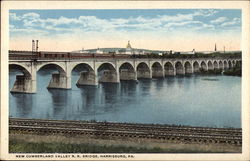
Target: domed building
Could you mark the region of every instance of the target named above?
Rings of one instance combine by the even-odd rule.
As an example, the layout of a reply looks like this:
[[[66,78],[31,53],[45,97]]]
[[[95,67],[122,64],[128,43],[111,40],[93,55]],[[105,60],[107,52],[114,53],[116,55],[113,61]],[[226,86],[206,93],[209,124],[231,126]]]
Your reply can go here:
[[[129,40],[126,46],[127,47],[121,48],[117,47],[113,48],[99,48],[99,47],[94,49],[90,49],[84,50],[82,47],[82,50],[78,50],[74,51],[71,52],[87,54],[91,53],[102,54],[121,54],[134,55],[132,54],[139,55],[155,54],[162,55],[160,54],[165,53],[168,51],[157,50],[141,49],[136,48],[132,48],[132,47]]]
[[[128,43],[126,47],[125,54],[133,54],[133,50],[131,46],[130,41],[129,40]]]

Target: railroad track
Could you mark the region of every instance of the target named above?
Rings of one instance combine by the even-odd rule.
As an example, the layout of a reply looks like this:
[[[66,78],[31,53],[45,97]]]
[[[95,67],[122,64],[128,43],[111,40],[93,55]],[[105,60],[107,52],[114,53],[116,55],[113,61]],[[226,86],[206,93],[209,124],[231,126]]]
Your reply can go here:
[[[26,133],[49,134],[78,135],[83,135],[99,137],[106,137],[133,138],[155,139],[160,140],[168,140],[180,142],[188,142],[228,144],[241,145],[242,143],[242,133],[241,129],[227,128],[214,128],[200,127],[178,126],[162,125],[144,124],[122,123],[99,122],[77,121],[52,120],[34,119],[28,119],[10,118],[9,125],[10,131],[18,133]]]

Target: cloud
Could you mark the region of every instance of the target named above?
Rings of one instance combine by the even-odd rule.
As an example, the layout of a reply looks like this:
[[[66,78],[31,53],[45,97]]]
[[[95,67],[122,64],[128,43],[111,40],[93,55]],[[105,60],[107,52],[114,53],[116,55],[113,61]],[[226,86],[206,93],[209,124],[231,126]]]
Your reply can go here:
[[[122,16],[118,18],[103,18],[96,16],[79,15],[74,17],[68,17],[64,15],[57,17],[46,17],[46,15],[33,12],[23,14],[19,14],[10,12],[10,43],[12,48],[30,48],[30,40],[35,39],[39,39],[41,42],[41,50],[53,50],[51,49],[69,51],[79,49],[83,47],[87,48],[106,47],[118,47],[126,44],[128,39],[132,41],[134,47],[141,48],[164,49],[189,50],[194,48],[199,49],[206,50],[208,44],[214,44],[215,41],[228,42],[232,41],[236,42],[235,38],[237,37],[237,43],[240,42],[240,29],[236,30],[236,28],[241,26],[239,18],[229,18],[230,16],[219,17],[217,14],[218,10],[206,10],[201,9],[184,13],[168,14],[164,15],[146,16],[141,15],[139,16],[132,16],[125,18]],[[26,42],[26,47],[23,46]]]
[[[9,12],[11,13],[9,13],[10,19],[11,20],[16,21],[20,21],[21,19],[21,17],[16,15],[16,13]]]
[[[228,21],[221,24],[222,27],[231,26],[236,25],[241,23],[241,22],[240,18],[234,18],[230,21]]]
[[[215,15],[217,12],[218,14],[218,10],[208,9],[210,10],[199,10],[194,12],[193,15],[194,16],[202,16],[207,17]]]
[[[36,19],[40,18],[40,15],[36,13],[32,12],[31,13],[27,13],[22,16],[22,19]]]
[[[59,33],[61,31],[65,31],[72,32],[81,30],[82,32],[95,31],[104,32],[121,30],[126,31],[126,30],[130,31],[143,30],[167,30],[171,27],[177,26],[181,27],[187,24],[191,25],[193,24],[204,24],[200,27],[205,26],[204,23],[197,21],[193,21],[194,17],[203,15],[207,16],[215,12],[200,10],[193,13],[187,14],[165,15],[159,15],[152,18],[144,17],[140,16],[127,18],[128,19],[122,18],[103,19],[95,16],[81,16],[74,18],[69,18],[62,16],[58,18],[41,18],[39,14],[32,12],[21,15],[23,16],[18,16],[14,13],[10,14],[11,19],[17,21],[21,21],[23,29],[30,29],[56,31],[58,31],[53,34]]]
[[[225,27],[223,26],[228,26],[236,24],[238,22],[232,21],[230,22],[226,22],[221,25],[221,26]]]
[[[225,17],[220,17],[214,20],[209,21],[213,24],[218,24],[223,22],[227,20],[227,18]]]
[[[204,24],[202,22],[198,21],[186,21],[182,22],[174,22],[168,23],[164,26],[167,27],[171,27],[180,26],[178,27],[187,25],[192,24],[199,24],[197,25]]]
[[[74,37],[80,40],[85,39],[90,39],[93,37],[92,42],[96,38],[102,38],[116,40],[118,41],[122,39],[131,40],[131,35],[142,38],[147,36],[152,38],[155,34],[156,40],[164,36],[169,38],[183,35],[185,33],[189,33],[192,35],[211,33],[218,31],[217,24],[221,24],[220,32],[225,33],[223,25],[227,27],[230,23],[226,23],[229,18],[224,17],[214,18],[214,15],[219,11],[211,10],[196,10],[187,14],[163,15],[155,15],[154,17],[138,16],[133,16],[126,18],[102,18],[95,16],[89,16],[81,15],[74,17],[68,17],[62,16],[55,18],[48,18],[34,12],[26,13],[22,15],[16,15],[16,13],[10,13],[10,37],[18,37],[27,36],[32,37],[32,35],[51,39],[60,38]],[[210,20],[204,22],[203,17]],[[234,21],[238,21],[240,19],[234,19]],[[234,31],[234,28],[230,29]]]

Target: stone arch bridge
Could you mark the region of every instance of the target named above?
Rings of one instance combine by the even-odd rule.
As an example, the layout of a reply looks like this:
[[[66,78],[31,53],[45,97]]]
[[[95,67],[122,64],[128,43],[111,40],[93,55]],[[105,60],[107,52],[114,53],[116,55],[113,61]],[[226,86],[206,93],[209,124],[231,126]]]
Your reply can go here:
[[[11,92],[29,93],[36,93],[36,82],[37,72],[44,67],[55,68],[58,72],[53,74],[48,87],[49,88],[71,89],[71,77],[72,71],[76,68],[81,67],[80,76],[77,85],[96,85],[100,82],[110,82],[117,83],[121,80],[136,80],[139,78],[144,78],[163,77],[171,75],[183,75],[187,74],[198,73],[201,69],[205,71],[208,70],[220,69],[223,70],[234,67],[241,59],[235,58],[226,59],[220,58],[188,58],[158,59],[121,58],[122,59],[114,58],[99,59],[95,58],[90,58],[88,59],[83,59],[55,60],[57,59],[49,60],[9,60],[9,68],[12,70],[18,70],[22,72],[22,75],[16,75],[16,79],[14,85],[11,90]]]

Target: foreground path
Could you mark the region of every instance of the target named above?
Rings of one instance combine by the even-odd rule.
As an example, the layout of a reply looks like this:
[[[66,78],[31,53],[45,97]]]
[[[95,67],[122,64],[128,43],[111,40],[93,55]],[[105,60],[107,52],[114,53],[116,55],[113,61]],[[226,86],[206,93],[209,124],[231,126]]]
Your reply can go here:
[[[77,121],[53,120],[34,119],[30,119],[10,118],[9,124],[9,128],[11,133],[33,134],[46,135],[52,135],[79,136],[85,136],[97,138],[122,139],[120,138],[138,138],[164,141],[164,140],[183,143],[215,144],[228,144],[236,146],[241,146],[242,142],[242,130],[237,128],[214,128],[200,127],[178,126],[164,125],[144,124],[122,123],[99,122]]]

